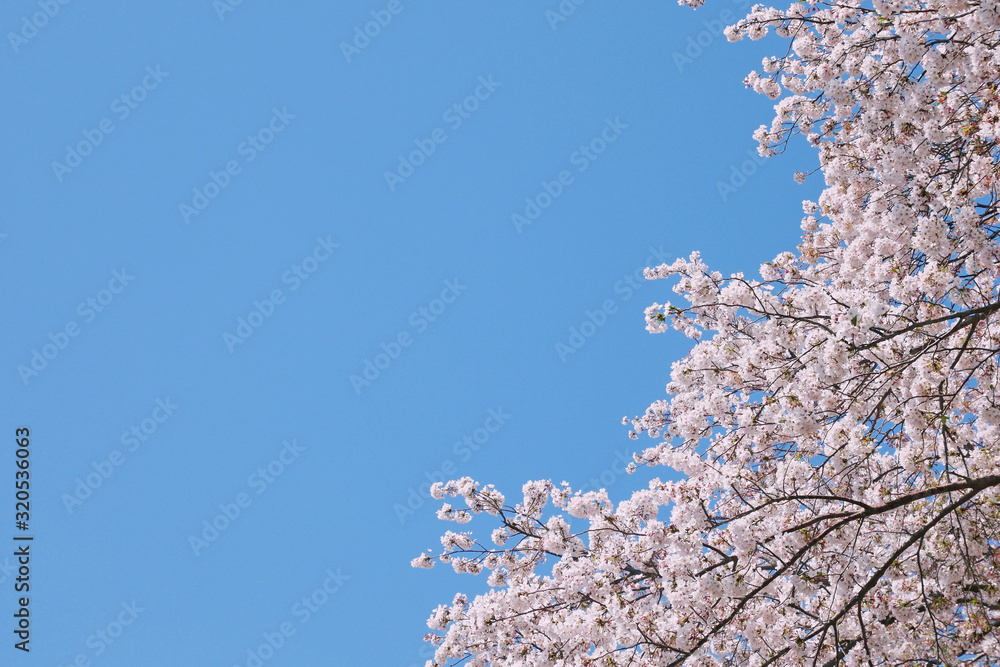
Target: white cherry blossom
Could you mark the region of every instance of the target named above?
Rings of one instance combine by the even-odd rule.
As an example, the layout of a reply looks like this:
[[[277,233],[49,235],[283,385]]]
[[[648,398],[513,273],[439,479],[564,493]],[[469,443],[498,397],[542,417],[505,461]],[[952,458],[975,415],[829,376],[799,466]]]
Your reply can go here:
[[[429,622],[437,655],[428,665],[614,666],[1000,665],[1000,271],[1000,151],[1000,5],[994,0],[883,0],[837,3],[805,1],[783,10],[759,5],[725,33],[731,41],[774,34],[790,44],[746,78],[746,85],[776,101],[774,119],[755,133],[761,156],[775,155],[799,135],[819,152],[820,170],[795,179],[824,178],[819,200],[803,202],[802,243],[761,266],[756,277],[712,271],[698,254],[647,270],[647,278],[671,280],[680,302],[652,304],[645,312],[649,332],[680,331],[694,342],[688,355],[673,364],[665,395],[630,422],[634,439],[645,431],[656,443],[634,455],[635,466],[667,466],[686,475],[681,482],[654,481],[614,507],[603,490],[581,493],[546,480],[525,483],[522,502],[511,506],[497,490],[466,478],[433,487],[434,497],[464,499],[466,508],[445,507],[438,517],[463,523],[484,512],[500,523],[486,546],[467,533],[445,533],[442,554],[414,559],[416,568],[443,561],[462,573],[488,572],[489,593],[438,607]]]

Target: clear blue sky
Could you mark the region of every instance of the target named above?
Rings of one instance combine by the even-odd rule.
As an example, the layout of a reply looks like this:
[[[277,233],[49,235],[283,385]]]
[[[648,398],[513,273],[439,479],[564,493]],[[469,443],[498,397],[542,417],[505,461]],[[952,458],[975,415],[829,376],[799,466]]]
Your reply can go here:
[[[18,0],[4,3],[0,52],[2,169],[0,398],[3,406],[0,543],[14,544],[14,429],[31,429],[31,653],[13,649],[14,574],[0,567],[0,665],[257,665],[298,666],[423,664],[425,621],[432,607],[486,581],[408,566],[445,531],[419,486],[442,470],[495,483],[513,497],[527,478],[606,483],[616,500],[645,481],[613,473],[634,446],[620,422],[662,396],[670,366],[689,346],[680,335],[652,336],[644,331],[643,308],[673,296],[665,282],[634,281],[641,268],[698,249],[719,270],[748,270],[796,243],[802,198],[816,195],[816,183],[796,186],[790,174],[816,166],[804,149],[759,165],[747,163],[755,127],[770,120],[771,103],[742,88],[743,76],[780,43],[727,44],[712,23],[740,11],[728,0],[692,12],[671,2],[585,2],[561,22],[556,0],[477,3],[387,2],[97,3]],[[752,176],[729,180],[742,165]]]

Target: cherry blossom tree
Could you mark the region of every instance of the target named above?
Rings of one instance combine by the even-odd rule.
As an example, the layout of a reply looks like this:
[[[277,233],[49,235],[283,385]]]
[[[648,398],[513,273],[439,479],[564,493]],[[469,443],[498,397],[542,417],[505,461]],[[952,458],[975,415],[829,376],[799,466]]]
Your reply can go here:
[[[415,558],[416,567],[448,562],[458,573],[488,572],[489,593],[438,607],[429,620],[438,665],[751,665],[1000,665],[1000,292],[998,201],[1000,114],[1000,4],[995,0],[849,0],[843,3],[797,2],[784,11],[759,5],[726,32],[729,40],[758,39],[771,31],[789,43],[786,55],[766,59],[745,83],[776,101],[774,121],[755,132],[761,155],[774,155],[800,134],[817,149],[825,187],[817,202],[805,201],[801,244],[760,267],[759,278],[712,272],[697,255],[646,271],[649,279],[672,279],[683,304],[654,304],[645,311],[649,331],[677,329],[695,341],[689,355],[674,364],[665,396],[632,421],[632,436],[649,435],[655,444],[634,455],[636,466],[667,466],[686,475],[680,482],[655,480],[615,507],[604,491],[581,493],[546,480],[525,483],[521,500],[511,505],[499,491],[466,478],[434,487],[437,498],[460,498],[464,507],[443,506],[438,517],[462,524],[485,512],[499,524],[488,541],[450,530],[442,539],[443,553]]]

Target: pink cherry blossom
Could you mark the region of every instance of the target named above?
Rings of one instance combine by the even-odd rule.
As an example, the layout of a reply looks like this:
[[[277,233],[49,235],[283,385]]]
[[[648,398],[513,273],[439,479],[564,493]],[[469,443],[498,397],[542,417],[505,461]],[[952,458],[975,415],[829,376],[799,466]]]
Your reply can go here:
[[[596,666],[993,665],[1000,663],[1000,263],[998,201],[1000,118],[1000,4],[995,0],[878,0],[837,4],[806,0],[783,11],[759,5],[725,33],[731,41],[774,34],[790,43],[746,78],[746,85],[776,101],[774,119],[755,133],[761,155],[775,155],[799,134],[818,151],[825,188],[817,201],[804,201],[801,244],[760,267],[757,277],[712,271],[697,254],[647,270],[648,279],[669,279],[682,303],[654,303],[645,311],[648,331],[678,330],[693,341],[689,355],[673,364],[665,394],[631,422],[633,438],[646,432],[656,443],[634,455],[636,466],[667,466],[686,475],[680,482],[654,481],[614,507],[603,490],[584,493],[544,480],[525,483],[522,501],[511,506],[497,490],[466,478],[434,487],[435,497],[462,498],[465,508],[444,507],[438,518],[463,523],[484,512],[500,524],[485,545],[466,532],[444,534],[442,554],[415,558],[417,568],[443,561],[462,573],[489,572],[490,593],[438,607],[429,622],[437,655],[428,665]]]

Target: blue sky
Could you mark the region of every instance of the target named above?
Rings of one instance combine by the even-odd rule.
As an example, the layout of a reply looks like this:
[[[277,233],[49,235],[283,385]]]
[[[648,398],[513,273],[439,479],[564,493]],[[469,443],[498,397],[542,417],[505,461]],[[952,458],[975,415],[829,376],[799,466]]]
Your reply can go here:
[[[797,242],[801,198],[814,197],[819,184],[794,185],[791,172],[815,168],[815,158],[802,148],[758,165],[751,132],[770,119],[771,103],[743,88],[742,79],[778,42],[727,44],[717,27],[746,7],[722,0],[693,13],[670,2],[585,3],[531,2],[259,2],[94,3],[16,0],[4,3],[0,52],[2,178],[0,395],[8,447],[2,461],[3,541],[14,537],[15,428],[30,427],[31,653],[14,649],[15,575],[0,556],[2,665],[423,665],[427,614],[458,591],[482,591],[486,580],[411,569],[408,562],[444,532],[420,484],[452,473],[494,483],[513,497],[528,478],[606,485],[615,500],[646,482],[616,473],[634,446],[620,422],[662,396],[671,365],[689,346],[679,334],[652,336],[644,330],[643,308],[672,298],[668,283],[637,280],[643,267],[699,250],[715,269],[749,271]]]

